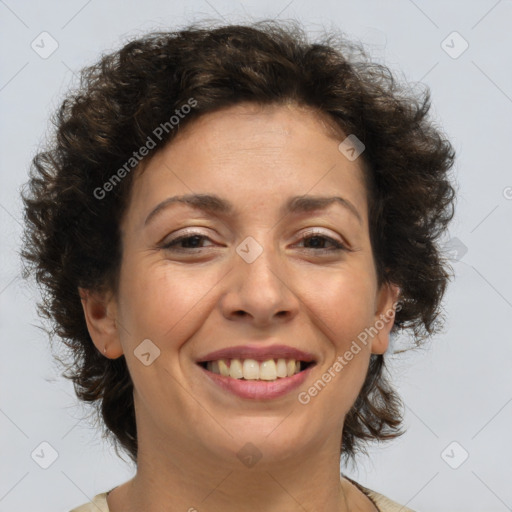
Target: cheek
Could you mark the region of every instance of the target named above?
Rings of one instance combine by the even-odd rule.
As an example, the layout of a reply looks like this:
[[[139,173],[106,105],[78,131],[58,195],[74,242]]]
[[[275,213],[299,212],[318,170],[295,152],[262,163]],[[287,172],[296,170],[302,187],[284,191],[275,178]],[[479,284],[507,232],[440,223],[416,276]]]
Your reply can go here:
[[[123,300],[119,314],[129,334],[128,344],[138,344],[142,339],[149,338],[161,348],[178,347],[198,328],[203,320],[200,313],[208,302],[208,291],[212,289],[220,277],[206,273],[198,280],[198,269],[184,270],[161,261],[154,265],[139,265],[135,270],[135,265],[127,265],[121,278],[126,280],[121,294]]]
[[[154,397],[162,395],[162,403],[167,403],[171,410],[184,410],[186,406],[179,396],[170,399],[171,394],[161,391],[168,385],[172,387],[174,381],[168,375],[179,374],[180,359],[178,355],[182,347],[187,341],[203,324],[209,307],[208,293],[220,278],[204,276],[199,280],[196,272],[173,268],[163,262],[157,264],[135,267],[126,266],[124,273],[121,277],[125,279],[122,294],[123,300],[118,314],[124,327],[120,330],[121,341],[128,368],[138,394],[145,403],[153,402]],[[151,357],[158,353],[155,365],[144,366],[136,355],[142,353],[138,346],[150,347]],[[140,344],[148,338],[157,348],[147,344]]]
[[[344,352],[347,348],[373,321],[374,312],[375,288],[370,276],[362,270],[352,270],[345,269],[326,275],[309,276],[308,281],[304,284],[308,303],[313,315],[318,318],[318,325],[332,342],[338,352]]]
[[[332,408],[334,403],[340,415],[346,414],[355,400],[363,384],[368,368],[371,351],[370,340],[365,331],[371,326],[374,319],[374,311],[375,289],[371,274],[360,270],[346,268],[327,279],[319,275],[309,281],[307,304],[312,313],[314,322],[330,345],[327,355],[328,359],[323,363],[323,373],[318,377],[327,383],[328,390],[317,403],[319,407]],[[310,283],[316,281],[317,285],[313,287]]]

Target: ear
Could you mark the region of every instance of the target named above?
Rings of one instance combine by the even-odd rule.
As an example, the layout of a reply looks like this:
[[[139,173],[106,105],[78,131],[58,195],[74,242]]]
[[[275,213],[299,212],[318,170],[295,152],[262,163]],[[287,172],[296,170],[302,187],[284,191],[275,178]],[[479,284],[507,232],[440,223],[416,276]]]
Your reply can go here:
[[[116,304],[115,299],[112,294],[107,292],[93,291],[78,287],[79,292],[87,326],[89,333],[94,344],[101,354],[111,359],[115,359],[123,355],[122,347],[119,339],[116,318]]]
[[[390,332],[394,324],[395,316],[395,310],[397,307],[397,303],[400,292],[400,288],[396,285],[392,283],[383,283],[378,291],[376,303],[376,308],[373,327],[377,332],[372,339],[371,352],[374,354],[384,354],[388,348],[389,342]]]

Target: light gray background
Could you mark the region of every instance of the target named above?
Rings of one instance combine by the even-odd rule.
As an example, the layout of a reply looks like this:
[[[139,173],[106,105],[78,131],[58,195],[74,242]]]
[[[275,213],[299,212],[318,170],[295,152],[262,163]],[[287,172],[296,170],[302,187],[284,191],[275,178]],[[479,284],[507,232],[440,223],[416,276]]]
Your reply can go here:
[[[459,189],[457,213],[446,243],[460,248],[452,253],[455,277],[444,302],[447,320],[444,333],[433,339],[428,349],[397,358],[393,365],[395,380],[406,404],[407,434],[393,443],[372,448],[369,459],[361,458],[358,468],[347,473],[362,483],[420,512],[499,512],[512,509],[511,441],[512,399],[511,359],[512,277],[511,267],[512,179],[510,164],[512,104],[512,1],[397,1],[281,0],[240,2],[219,0],[169,1],[28,1],[0,0],[1,73],[0,80],[1,129],[0,244],[0,306],[1,338],[0,377],[0,511],[63,512],[132,477],[132,468],[121,461],[93,428],[81,422],[72,386],[59,375],[35,309],[36,291],[20,279],[19,240],[23,226],[19,188],[26,180],[29,163],[49,125],[47,120],[80,68],[97,60],[101,52],[119,47],[126,38],[154,29],[175,28],[191,21],[207,18],[241,22],[264,18],[299,19],[312,34],[335,25],[349,36],[365,41],[375,60],[381,60],[413,82],[422,82],[431,87],[435,118],[450,137],[459,155],[455,168]],[[30,454],[45,440],[58,452],[58,459],[47,469],[40,468]],[[43,30],[49,32],[60,47],[44,60],[30,46]],[[469,43],[469,48],[457,58],[450,57],[440,44],[455,30]],[[446,41],[454,53],[463,47],[455,35]],[[462,459],[465,449],[470,457],[455,470]],[[444,451],[455,440],[459,445]]]

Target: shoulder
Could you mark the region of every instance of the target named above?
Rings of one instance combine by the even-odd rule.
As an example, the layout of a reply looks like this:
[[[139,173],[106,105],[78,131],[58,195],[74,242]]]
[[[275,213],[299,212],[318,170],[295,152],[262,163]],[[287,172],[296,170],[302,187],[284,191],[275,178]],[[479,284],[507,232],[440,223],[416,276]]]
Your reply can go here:
[[[414,512],[413,510],[407,507],[401,505],[387,497],[379,493],[368,488],[363,486],[355,481],[345,476],[343,477],[353,484],[371,500],[377,508],[379,512]]]
[[[374,501],[380,512],[415,512],[409,508],[401,505],[383,495],[369,489],[366,489],[369,497]]]
[[[109,512],[106,496],[107,496],[107,492],[104,492],[95,496],[92,501],[77,507],[71,510],[70,512]]]
[[[345,476],[344,478],[348,480],[367,496],[377,507],[379,512],[414,512],[409,508],[402,506],[394,501],[383,495],[365,487],[351,479]],[[108,492],[104,492],[95,496],[92,501],[72,509],[70,512],[109,512],[109,510],[106,498]]]

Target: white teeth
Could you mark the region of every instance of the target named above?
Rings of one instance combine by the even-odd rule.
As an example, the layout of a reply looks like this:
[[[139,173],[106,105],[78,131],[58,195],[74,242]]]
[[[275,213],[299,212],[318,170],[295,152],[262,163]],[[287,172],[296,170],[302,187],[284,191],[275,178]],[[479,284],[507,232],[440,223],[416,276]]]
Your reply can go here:
[[[212,372],[223,376],[237,379],[275,381],[278,378],[290,377],[300,372],[301,362],[293,359],[287,360],[283,358],[276,359],[278,360],[271,359],[261,362],[251,359],[246,359],[242,360],[238,359],[210,361],[207,364],[207,369]]]
[[[287,367],[286,360],[281,358],[277,360],[276,374],[277,372],[277,377],[282,378],[287,377]]]
[[[243,375],[244,379],[249,380],[259,379],[259,365],[257,361],[250,359],[245,359],[243,362]]]
[[[276,380],[277,376],[276,364],[274,360],[270,358],[270,360],[262,362],[259,367],[259,376],[260,380],[268,380],[266,381]]]
[[[229,375],[231,378],[240,379],[244,377],[243,371],[243,367],[241,361],[238,359],[232,359],[230,363],[229,371]]]
[[[220,360],[219,359],[218,364],[220,370],[220,374],[223,376],[228,377],[230,374],[230,370],[225,361],[224,360]]]

